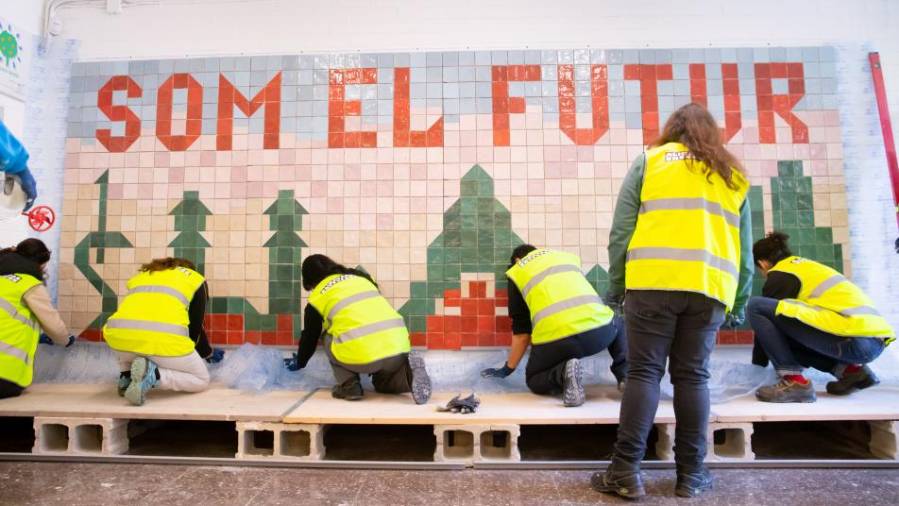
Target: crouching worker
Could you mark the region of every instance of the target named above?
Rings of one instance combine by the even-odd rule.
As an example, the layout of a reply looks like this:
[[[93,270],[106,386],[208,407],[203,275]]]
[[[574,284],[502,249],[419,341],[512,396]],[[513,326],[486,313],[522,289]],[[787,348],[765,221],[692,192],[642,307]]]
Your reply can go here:
[[[127,282],[128,292],[117,310],[108,320],[103,329],[103,336],[108,345],[117,353],[121,372],[118,382],[118,393],[134,405],[142,405],[149,390],[154,388],[186,392],[200,392],[208,387],[210,376],[205,362],[219,362],[223,356],[223,351],[211,349],[203,327],[203,322],[208,296],[208,289],[204,278],[190,261],[178,258],[156,259],[140,268],[139,273]]]
[[[75,341],[52,304],[44,283],[44,269],[50,258],[50,252],[42,241],[35,239],[26,239],[14,247],[0,250],[0,399],[19,395],[32,383],[34,360],[39,341],[57,345],[69,346]],[[42,328],[45,335],[40,334]]]
[[[826,390],[833,395],[843,395],[878,384],[879,380],[866,364],[876,359],[894,338],[894,331],[874,307],[869,297],[858,287],[837,271],[817,262],[792,255],[787,243],[788,235],[774,232],[754,244],[753,253],[756,264],[767,278],[761,296],[749,300],[749,321],[755,333],[756,347],[753,362],[766,367],[769,358],[780,378],[778,383],[760,388],[756,393],[757,399],[767,402],[815,402],[816,396],[813,384],[802,375],[804,367],[811,367],[834,375],[838,380],[827,383]]]
[[[304,316],[304,325],[296,355],[284,361],[287,368],[294,371],[304,368],[315,352],[319,339],[324,337],[324,347],[337,382],[332,391],[333,397],[353,401],[364,397],[359,374],[370,374],[376,392],[395,394],[411,392],[415,404],[424,404],[431,396],[431,383],[421,356],[410,353],[411,348],[408,331],[402,318],[379,292],[378,286],[367,273],[338,264],[326,256],[317,254],[307,257],[302,264],[303,287],[310,293]]]
[[[603,304],[598,294],[582,273],[580,259],[573,254],[537,248],[526,243],[513,250],[510,267],[506,273],[509,280],[509,313],[513,321],[513,339],[507,362],[501,369],[485,369],[481,376],[506,377],[514,371],[528,347],[532,345],[530,357],[526,366],[526,383],[533,393],[545,395],[556,395],[561,393],[565,407],[581,406],[585,401],[580,359],[596,354],[608,347],[613,356],[613,368],[620,385],[626,374],[626,351],[624,340],[617,342],[617,329],[612,309]]]

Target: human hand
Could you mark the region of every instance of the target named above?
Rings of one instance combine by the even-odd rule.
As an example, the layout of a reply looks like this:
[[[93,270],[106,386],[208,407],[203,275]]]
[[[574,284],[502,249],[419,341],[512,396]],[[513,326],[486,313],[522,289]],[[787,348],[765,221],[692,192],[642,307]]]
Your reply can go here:
[[[212,364],[221,362],[224,358],[225,352],[223,349],[213,348],[212,354],[205,359],[208,363]]]
[[[510,375],[514,372],[515,368],[510,368],[506,362],[501,368],[488,368],[481,371],[481,376],[484,377],[500,378],[504,378]]]

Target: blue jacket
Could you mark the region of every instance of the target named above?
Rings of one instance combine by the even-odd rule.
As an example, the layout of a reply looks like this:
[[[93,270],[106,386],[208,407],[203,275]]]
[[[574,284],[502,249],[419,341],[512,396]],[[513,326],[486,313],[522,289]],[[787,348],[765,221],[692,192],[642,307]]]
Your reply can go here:
[[[609,271],[609,294],[615,296],[625,294],[625,268],[628,246],[634,233],[641,204],[641,194],[646,162],[645,154],[641,154],[635,159],[624,180],[618,196],[610,234],[608,250],[610,266]],[[745,306],[751,293],[754,268],[752,249],[753,241],[750,205],[748,197],[742,205],[740,215],[740,233],[741,251],[740,272],[736,297],[732,314],[743,314]]]
[[[13,135],[2,121],[0,121],[0,171],[4,171],[8,174],[19,174],[27,170],[28,153],[20,141]]]

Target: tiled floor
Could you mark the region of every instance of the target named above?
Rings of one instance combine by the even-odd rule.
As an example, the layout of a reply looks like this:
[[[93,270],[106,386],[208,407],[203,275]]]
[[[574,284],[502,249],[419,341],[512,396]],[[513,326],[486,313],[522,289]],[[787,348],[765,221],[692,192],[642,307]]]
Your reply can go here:
[[[0,462],[0,504],[67,504],[109,504],[224,505],[313,504],[320,505],[481,504],[495,506],[510,504],[532,504],[536,505],[620,503],[624,501],[597,493],[589,487],[589,471],[423,471],[327,470],[181,466]],[[650,504],[792,505],[893,505],[899,503],[899,470],[802,469],[759,470],[715,470],[716,489],[692,502],[673,496],[674,475],[672,470],[653,470],[646,473]]]

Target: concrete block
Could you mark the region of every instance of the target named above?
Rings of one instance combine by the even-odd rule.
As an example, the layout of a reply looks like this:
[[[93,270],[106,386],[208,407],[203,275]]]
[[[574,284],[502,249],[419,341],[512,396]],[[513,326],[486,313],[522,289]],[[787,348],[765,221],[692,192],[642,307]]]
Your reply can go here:
[[[655,424],[657,429],[658,437],[656,444],[656,454],[660,460],[670,462],[674,460],[674,454],[673,450],[675,430],[675,424],[665,423],[667,424]]]
[[[711,461],[738,460],[754,460],[755,456],[751,444],[751,440],[753,432],[753,423],[714,422],[709,424],[708,433],[708,446],[709,450],[706,459]],[[715,443],[715,434],[721,443]]]
[[[520,461],[520,455],[518,447],[518,439],[520,435],[520,427],[516,425],[434,425],[434,431],[437,441],[434,460],[440,462],[464,462],[471,463],[481,461]]]
[[[875,457],[894,460],[899,459],[899,451],[896,450],[899,448],[899,421],[878,420],[869,422],[871,432],[869,444],[869,449]]]
[[[520,425],[491,425],[488,429],[480,433],[479,449],[477,461],[493,461],[497,460],[508,461],[521,461],[518,445],[518,440],[520,436]]]
[[[32,452],[36,454],[82,454],[115,455],[126,453],[129,447],[127,429],[129,420],[108,418],[54,417],[34,417],[35,441]]]
[[[321,426],[316,424],[289,424],[270,422],[237,422],[236,427],[238,435],[238,450],[234,458],[243,459],[267,459],[265,458],[296,460],[320,460],[324,454],[323,434]]]

